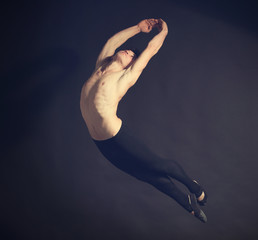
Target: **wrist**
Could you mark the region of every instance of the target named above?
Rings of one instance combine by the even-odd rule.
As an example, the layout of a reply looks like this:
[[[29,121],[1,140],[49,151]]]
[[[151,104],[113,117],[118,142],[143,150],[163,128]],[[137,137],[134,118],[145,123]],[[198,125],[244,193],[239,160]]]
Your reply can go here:
[[[141,27],[140,29],[139,24],[137,24],[136,26],[135,24],[136,32],[139,33],[141,32]]]
[[[161,33],[165,35],[169,34],[168,33],[168,29],[162,29],[160,33]]]

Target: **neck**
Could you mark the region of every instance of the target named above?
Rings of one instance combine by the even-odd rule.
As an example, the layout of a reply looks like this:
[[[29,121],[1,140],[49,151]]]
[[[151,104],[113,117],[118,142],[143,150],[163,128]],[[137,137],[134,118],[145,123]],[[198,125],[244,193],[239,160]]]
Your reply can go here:
[[[101,70],[103,73],[112,72],[118,72],[124,70],[124,68],[120,62],[118,60],[114,59],[115,60],[110,60],[110,61],[103,65]]]
[[[111,72],[115,72],[122,71],[124,68],[120,62],[118,61],[113,61],[107,66],[106,71]]]

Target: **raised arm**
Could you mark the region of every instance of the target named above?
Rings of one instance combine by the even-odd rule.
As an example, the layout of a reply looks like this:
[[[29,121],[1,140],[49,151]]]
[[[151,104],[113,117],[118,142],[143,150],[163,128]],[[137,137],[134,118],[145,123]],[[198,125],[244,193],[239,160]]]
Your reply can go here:
[[[155,24],[155,20],[153,19],[147,19],[149,20],[144,20],[142,21],[138,24],[136,25],[123,30],[117,33],[113,36],[107,41],[99,55],[97,60],[96,67],[98,67],[104,59],[110,56],[114,55],[116,49],[118,48],[130,38],[141,32],[143,32],[147,33],[151,31],[154,24]],[[148,21],[144,24],[141,23],[143,23],[143,21]]]
[[[161,19],[155,20],[158,21],[153,27],[157,27],[159,31],[159,32],[148,44],[146,48],[131,67],[129,73],[131,75],[130,77],[132,80],[131,85],[133,85],[137,80],[141,73],[148,63],[151,58],[157,53],[163,44],[164,41],[168,33],[168,28],[166,22]]]
[[[121,31],[117,33],[109,39],[108,40],[104,46],[98,57],[96,65],[96,67],[98,67],[104,59],[110,56],[113,56],[115,52],[115,50],[128,40],[130,38],[139,33],[140,33],[140,29],[137,24],[134,26],[130,27]]]

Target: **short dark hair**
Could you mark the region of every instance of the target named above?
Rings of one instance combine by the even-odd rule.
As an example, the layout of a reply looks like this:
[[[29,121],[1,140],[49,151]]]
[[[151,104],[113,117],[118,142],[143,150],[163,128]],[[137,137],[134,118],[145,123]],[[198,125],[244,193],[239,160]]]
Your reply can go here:
[[[136,48],[131,48],[133,49],[128,49],[131,50],[133,52],[134,52],[136,58],[138,58],[141,53],[141,51],[140,50]]]

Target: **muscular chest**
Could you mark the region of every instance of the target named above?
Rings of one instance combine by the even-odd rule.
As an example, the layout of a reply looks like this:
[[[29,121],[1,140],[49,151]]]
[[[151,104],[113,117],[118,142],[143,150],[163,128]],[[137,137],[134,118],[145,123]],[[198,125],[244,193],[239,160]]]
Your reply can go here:
[[[102,76],[98,76],[97,74],[90,79],[89,80],[86,84],[85,87],[85,97],[86,97],[88,101],[94,102],[96,104],[108,103],[112,104],[117,98],[117,86],[118,82],[122,75],[121,73],[113,73],[111,74],[107,74]]]

